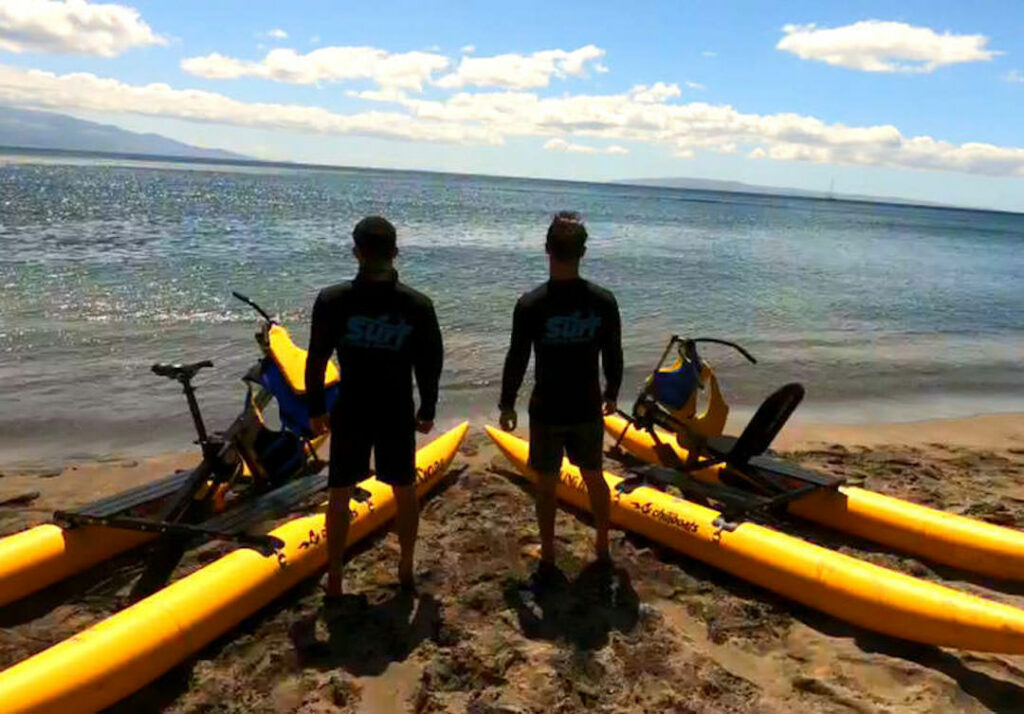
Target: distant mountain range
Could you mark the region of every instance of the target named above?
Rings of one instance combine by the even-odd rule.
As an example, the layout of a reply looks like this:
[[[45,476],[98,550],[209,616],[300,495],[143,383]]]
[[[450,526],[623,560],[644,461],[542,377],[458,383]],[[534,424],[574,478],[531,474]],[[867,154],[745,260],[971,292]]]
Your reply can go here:
[[[216,164],[300,169],[307,168],[322,170],[356,168],[329,165],[260,160],[224,150],[198,147],[187,144],[153,133],[140,133],[47,111],[29,110],[0,105],[0,149],[56,155],[84,155],[94,154],[112,158],[136,160],[206,161]],[[614,180],[611,184],[805,198],[888,203],[938,207],[946,204],[903,198],[848,194],[834,194],[830,192],[750,184],[738,181],[673,177]]]
[[[158,155],[194,159],[244,160],[248,157],[226,151],[192,146],[152,133],[136,133],[108,125],[82,120],[56,113],[0,106],[0,146],[38,149],[129,154]]]
[[[847,201],[859,201],[877,203],[895,203],[903,205],[935,206],[946,206],[940,203],[900,198],[854,194],[834,194],[828,191],[820,191],[783,187],[755,185],[736,181],[707,179],[681,178],[651,178],[618,180],[610,182],[619,185],[631,185],[705,191],[713,191],[821,199],[833,199]]]

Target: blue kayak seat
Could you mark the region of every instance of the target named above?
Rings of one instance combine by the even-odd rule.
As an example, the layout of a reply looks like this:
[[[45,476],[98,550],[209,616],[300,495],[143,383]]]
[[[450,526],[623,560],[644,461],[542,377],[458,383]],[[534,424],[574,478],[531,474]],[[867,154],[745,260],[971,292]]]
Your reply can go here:
[[[310,427],[310,414],[306,393],[299,394],[294,391],[275,361],[265,357],[259,379],[261,386],[273,395],[278,404],[280,420],[282,427],[308,440],[314,437]],[[331,411],[338,397],[340,385],[336,382],[325,389],[327,411]]]
[[[682,409],[689,401],[699,386],[700,380],[700,365],[690,360],[677,360],[676,364],[667,369],[659,369],[654,373],[652,384],[654,398],[660,403],[672,410]]]

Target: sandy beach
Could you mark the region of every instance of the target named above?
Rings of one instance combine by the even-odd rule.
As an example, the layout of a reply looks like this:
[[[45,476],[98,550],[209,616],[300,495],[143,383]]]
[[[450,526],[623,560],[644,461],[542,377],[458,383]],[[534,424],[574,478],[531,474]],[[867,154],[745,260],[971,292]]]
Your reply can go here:
[[[81,0],[0,0],[0,714],[37,706],[69,714],[114,702],[107,711],[231,714],[647,714],[1024,714],[1024,134],[1021,130],[1024,3],[678,3],[391,3]],[[484,427],[500,420],[526,438],[530,413],[583,464],[596,455],[598,430],[560,430],[613,403],[642,422],[673,422],[643,413],[649,396],[698,438],[673,460],[670,444],[603,435],[611,503],[588,502],[585,477],[561,473],[556,572],[550,572],[550,508],[544,509],[544,570],[533,486],[519,445]],[[368,477],[367,443],[379,448],[381,477],[410,475],[409,442],[381,433],[429,420],[434,433],[414,435],[420,448],[460,425],[456,434],[417,457],[416,490],[423,496],[413,587],[408,587],[408,491],[391,494],[376,480],[355,491],[343,597],[325,600],[326,492],[324,424],[335,425],[336,470]],[[401,504],[406,559],[398,586],[399,538],[389,519]],[[603,524],[597,554],[591,507]],[[666,464],[641,473],[639,456]]]
[[[117,707],[114,711],[397,712],[677,711],[682,712],[1018,712],[1024,710],[1024,657],[979,654],[919,646],[867,632],[800,606],[643,539],[616,531],[612,543],[618,568],[612,588],[602,588],[588,565],[592,534],[583,515],[560,510],[557,528],[563,582],[554,601],[537,602],[526,587],[537,543],[531,493],[477,427],[464,445],[456,473],[424,506],[418,557],[420,589],[415,597],[402,597],[393,585],[397,543],[393,533],[381,533],[354,551],[347,573],[353,608],[332,617],[324,614],[316,581],[309,581]],[[1024,526],[1024,415],[993,415],[953,421],[854,426],[803,424],[784,431],[779,444],[795,459],[882,492],[1005,525]],[[5,667],[71,635],[121,608],[143,558],[134,552],[0,611],[0,667]],[[7,473],[0,481],[0,533],[6,534],[45,520],[54,508],[80,503],[186,466],[193,457],[185,452],[142,460],[70,465],[61,472]],[[1024,591],[1018,584],[992,582],[898,554],[795,520],[789,532],[864,559],[1001,601],[1024,606]],[[191,552],[176,574],[177,578],[216,558],[227,546],[208,545]],[[609,458],[612,471],[623,467]]]

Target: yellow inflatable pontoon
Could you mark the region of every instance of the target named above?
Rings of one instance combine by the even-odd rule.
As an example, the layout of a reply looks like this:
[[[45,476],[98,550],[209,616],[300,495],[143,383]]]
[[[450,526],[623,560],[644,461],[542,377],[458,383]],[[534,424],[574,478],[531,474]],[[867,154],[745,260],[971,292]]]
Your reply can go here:
[[[838,489],[821,489],[786,505],[788,512],[810,521],[940,563],[998,578],[1024,580],[1024,532],[937,510],[854,486],[839,486]],[[659,464],[652,437],[644,430],[630,427],[626,418],[615,415],[605,417],[605,429],[616,441],[622,436],[620,446],[633,455],[648,463]],[[659,439],[673,449],[682,462],[688,461],[688,451],[680,446],[672,434],[659,430]],[[693,478],[709,483],[717,483],[722,465],[690,473]]]
[[[611,522],[808,606],[864,628],[915,642],[977,651],[1024,654],[1024,611],[934,584],[841,554],[753,523],[741,523],[731,532],[715,525],[721,513],[649,487],[638,487],[625,494],[616,491],[623,478],[604,472],[612,493]],[[578,469],[564,460],[557,492],[559,498],[576,507],[589,509],[589,499]],[[514,436],[487,426],[487,433],[523,475],[534,481],[535,477],[527,466],[528,443]]]
[[[248,548],[239,549],[102,622],[0,673],[0,712],[52,712],[57,713],[99,711],[144,686],[301,581],[313,575],[325,566],[327,556],[323,513],[295,519],[271,532],[285,544],[276,555],[266,556]],[[421,495],[437,485],[453,460],[469,426],[465,422],[417,451],[418,491]],[[348,542],[356,542],[391,519],[395,511],[391,488],[371,478],[359,485],[371,494],[370,500],[354,504]]]

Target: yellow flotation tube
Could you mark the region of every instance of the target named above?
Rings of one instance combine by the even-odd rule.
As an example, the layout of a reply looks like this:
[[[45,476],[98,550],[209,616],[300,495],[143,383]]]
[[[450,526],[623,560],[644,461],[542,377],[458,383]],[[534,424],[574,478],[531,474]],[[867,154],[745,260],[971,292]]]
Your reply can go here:
[[[730,532],[714,524],[720,513],[649,487],[640,487],[626,494],[615,491],[622,478],[606,471],[604,476],[612,491],[611,522],[801,603],[867,629],[921,643],[980,651],[1024,654],[1024,611],[934,584],[841,554],[752,523],[743,523]],[[577,508],[589,510],[589,499],[578,469],[564,460],[557,489],[558,497]],[[522,474],[533,481],[536,477],[527,466],[528,444],[514,436],[487,426],[487,433]]]
[[[807,520],[940,563],[998,578],[1024,580],[1024,532],[941,511],[857,487],[842,486],[837,490],[822,490],[788,504],[788,512]],[[645,431],[630,426],[620,444],[628,452],[649,463],[659,463],[652,437]],[[629,423],[620,416],[605,417],[606,431],[617,440]],[[681,460],[685,461],[688,454],[671,435],[659,430],[659,438],[674,449]],[[721,466],[693,473],[695,478],[708,482],[716,482]]]
[[[283,374],[290,388],[297,394],[304,394],[306,390],[305,385],[305,375],[307,352],[295,344],[286,329],[282,325],[274,324],[269,327],[267,334],[268,352]],[[329,387],[338,382],[340,377],[339,369],[333,361],[328,361],[325,373],[325,387]]]
[[[158,536],[152,533],[99,526],[85,526],[67,529],[55,524],[44,524],[0,539],[0,607],[16,601],[117,555],[155,540]],[[314,446],[319,446],[325,442],[324,436],[313,439]]]
[[[45,524],[0,539],[0,606],[8,604],[125,551],[139,546],[156,538],[155,534],[90,526],[67,530],[55,524]]]
[[[0,712],[80,712],[101,710],[147,684],[325,565],[327,555],[323,513],[292,520],[270,533],[286,543],[276,556],[264,556],[252,549],[239,549],[102,622],[0,673]],[[453,460],[469,426],[465,422],[419,450],[416,457],[418,477],[417,490],[421,495],[437,485]],[[371,494],[369,501],[354,503],[348,542],[356,542],[394,517],[395,509],[391,488],[371,477],[359,485]]]

